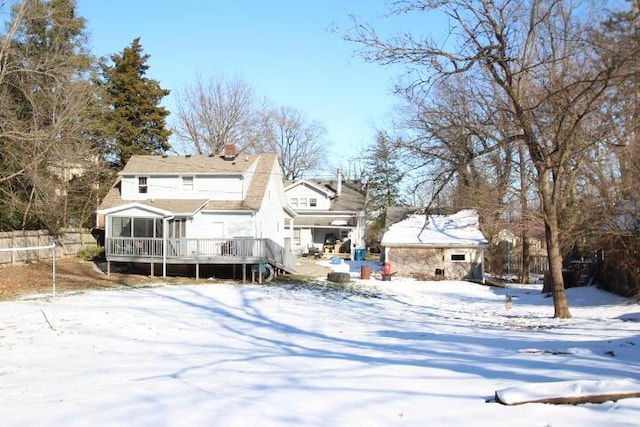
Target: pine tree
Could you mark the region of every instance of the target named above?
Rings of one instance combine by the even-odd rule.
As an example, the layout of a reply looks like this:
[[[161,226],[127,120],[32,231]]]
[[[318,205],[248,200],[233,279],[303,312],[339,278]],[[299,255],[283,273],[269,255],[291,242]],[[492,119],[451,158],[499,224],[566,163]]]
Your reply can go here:
[[[107,138],[111,141],[108,153],[108,159],[114,169],[121,170],[132,155],[162,153],[170,149],[168,139],[171,132],[166,127],[166,121],[169,111],[159,105],[163,97],[169,95],[169,90],[162,89],[158,81],[145,77],[149,67],[147,63],[149,55],[144,53],[138,37],[121,53],[112,55],[113,66],[103,64],[102,68],[105,103],[110,107],[105,117],[104,130]]]
[[[367,168],[370,172],[367,184],[367,210],[373,222],[367,233],[370,239],[379,240],[384,230],[386,218],[386,208],[394,206],[403,206],[407,203],[402,196],[401,183],[404,176],[398,165],[400,159],[394,143],[385,131],[377,131],[375,144],[369,148],[366,157]]]

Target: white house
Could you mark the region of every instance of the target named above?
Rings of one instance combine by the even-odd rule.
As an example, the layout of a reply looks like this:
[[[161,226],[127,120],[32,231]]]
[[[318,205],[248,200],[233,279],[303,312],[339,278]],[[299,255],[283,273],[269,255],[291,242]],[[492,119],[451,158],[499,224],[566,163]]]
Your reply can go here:
[[[366,188],[358,181],[344,180],[339,170],[336,180],[324,180],[304,179],[289,181],[285,184],[285,191],[287,202],[296,215],[293,226],[293,235],[292,250],[297,254],[304,254],[310,251],[334,251],[351,252],[353,248],[365,250],[366,220],[365,212]]]
[[[403,220],[390,226],[384,235],[381,243],[384,248],[386,261],[391,263],[393,271],[401,275],[427,279],[484,280],[484,249],[489,245],[479,228],[479,219],[476,210],[462,210],[452,215],[432,215],[422,212],[409,215]]]
[[[248,268],[268,265],[290,272],[295,264],[291,252],[291,220],[295,214],[287,207],[281,171],[275,154],[243,154],[236,156],[233,145],[228,145],[222,156],[176,156],[142,155],[132,156],[118,176],[118,180],[98,208],[98,228],[104,228],[107,261],[149,263],[152,275],[154,264],[162,264],[164,276],[168,265],[194,265],[197,278],[201,266],[242,265],[243,280]]]

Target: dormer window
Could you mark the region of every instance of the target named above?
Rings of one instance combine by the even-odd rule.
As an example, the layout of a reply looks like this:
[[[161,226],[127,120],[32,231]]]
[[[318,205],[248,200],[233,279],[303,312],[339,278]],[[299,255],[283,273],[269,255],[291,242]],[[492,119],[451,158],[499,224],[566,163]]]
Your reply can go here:
[[[192,176],[182,176],[182,189],[186,191],[192,191],[194,187],[194,177]]]
[[[317,207],[317,199],[315,198],[310,198],[309,201],[309,206],[312,207]]]
[[[147,177],[138,177],[138,191],[140,194],[144,194],[148,193],[148,188]]]

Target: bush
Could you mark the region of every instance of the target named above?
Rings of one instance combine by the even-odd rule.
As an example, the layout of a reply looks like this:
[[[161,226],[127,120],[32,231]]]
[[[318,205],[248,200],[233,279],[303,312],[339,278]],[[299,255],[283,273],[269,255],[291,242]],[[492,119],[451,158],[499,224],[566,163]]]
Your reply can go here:
[[[86,246],[79,250],[76,256],[79,258],[89,261],[97,261],[104,260],[105,256],[104,254],[105,250],[104,247],[92,246]]]

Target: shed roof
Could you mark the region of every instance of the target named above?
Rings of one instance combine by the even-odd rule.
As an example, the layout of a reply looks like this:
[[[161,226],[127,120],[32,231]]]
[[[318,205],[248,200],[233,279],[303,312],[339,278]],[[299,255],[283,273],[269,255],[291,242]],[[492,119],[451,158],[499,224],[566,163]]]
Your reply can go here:
[[[479,229],[479,219],[476,210],[466,209],[450,215],[436,215],[412,214],[402,221],[392,225],[384,235],[381,244],[387,247],[432,247],[487,246],[488,242]]]

